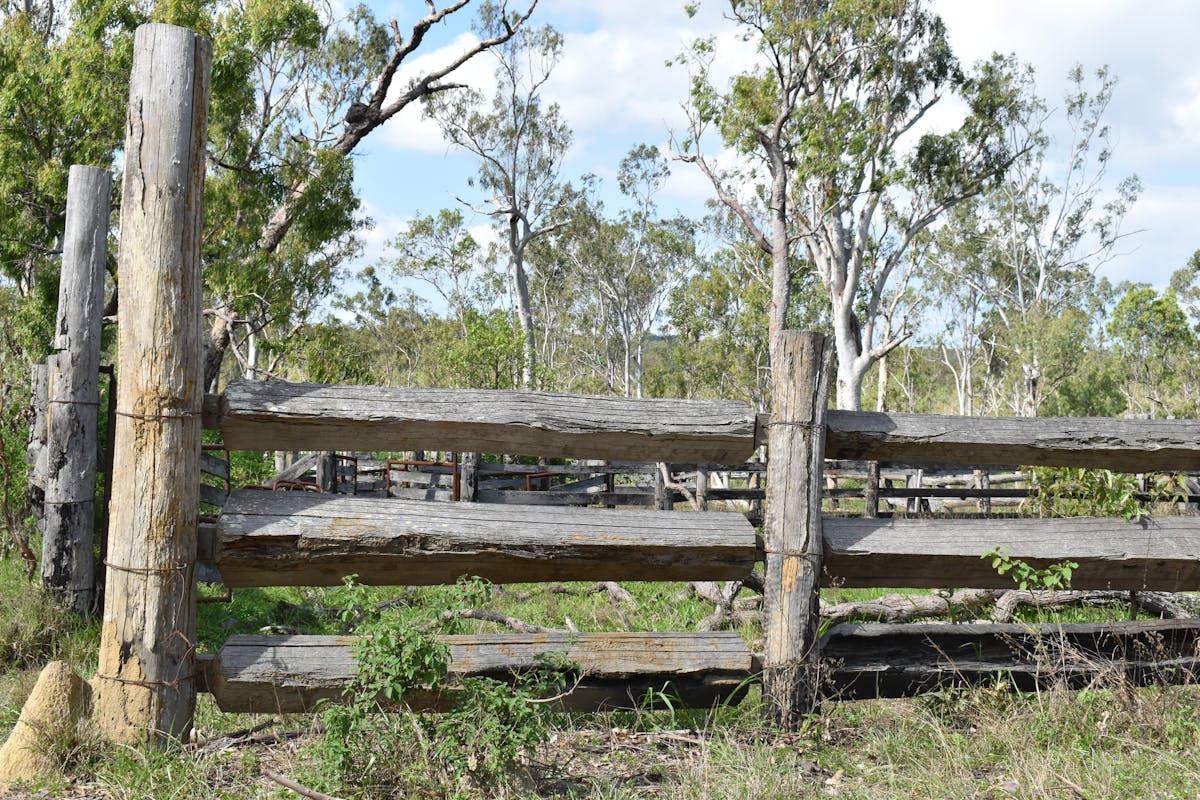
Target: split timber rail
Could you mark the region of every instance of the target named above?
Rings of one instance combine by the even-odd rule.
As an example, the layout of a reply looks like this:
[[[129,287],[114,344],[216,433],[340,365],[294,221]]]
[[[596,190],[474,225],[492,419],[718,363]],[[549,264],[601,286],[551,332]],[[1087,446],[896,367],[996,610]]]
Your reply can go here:
[[[1023,689],[1062,680],[1078,684],[1112,669],[1136,681],[1186,678],[1195,671],[1200,634],[1194,624],[1177,622],[1056,626],[1043,630],[1023,625],[841,625],[816,639],[816,585],[1004,588],[1012,584],[980,556],[996,547],[1035,566],[1076,560],[1075,589],[1176,590],[1200,589],[1200,520],[1188,516],[1147,519],[854,519],[820,514],[824,458],[972,465],[1026,464],[1109,467],[1129,471],[1196,470],[1200,464],[1195,422],[1092,419],[996,419],[827,411],[813,386],[827,385],[830,362],[823,336],[788,332],[787,341],[797,354],[793,374],[779,379],[813,393],[812,421],[757,417],[748,406],[723,402],[629,399],[541,393],[394,389],[281,383],[237,383],[208,403],[205,425],[220,431],[230,449],[481,449],[572,457],[736,463],[749,457],[772,429],[811,436],[768,459],[766,543],[740,515],[412,501],[289,492],[235,491],[202,541],[229,586],[336,585],[351,573],[367,584],[446,584],[467,573],[498,582],[580,580],[729,580],[742,578],[764,558],[779,557],[767,576],[767,650],[781,612],[798,623],[777,646],[794,649],[776,662],[802,669],[794,711],[811,708],[820,694],[848,697],[896,696],[1008,674]],[[706,705],[734,694],[770,665],[769,655],[752,653],[735,633],[649,632],[563,636],[506,634],[450,637],[455,675],[500,674],[531,667],[538,654],[563,649],[587,678],[563,705],[576,709],[626,707],[641,702],[647,690],[672,685],[682,703]],[[337,694],[354,671],[347,637],[233,637],[205,667],[207,686],[223,710],[301,711]],[[772,498],[772,487],[784,487],[785,496]]]
[[[1044,678],[1040,661],[1013,660],[1023,640],[1041,652],[1047,631],[992,626],[847,626],[818,638],[818,585],[827,577],[848,586],[1002,585],[1005,580],[981,567],[980,554],[997,546],[1037,566],[1068,558],[1081,563],[1073,580],[1078,588],[1199,589],[1200,525],[1194,520],[974,522],[824,519],[820,508],[824,456],[885,461],[1093,466],[1132,471],[1200,469],[1196,423],[1099,420],[997,420],[826,412],[833,348],[821,334],[785,333],[773,360],[773,417],[763,421],[739,403],[577,397],[557,394],[426,391],[273,383],[237,383],[211,404],[202,395],[200,239],[210,47],[190,30],[149,24],[135,38],[120,235],[122,280],[112,523],[105,563],[107,578],[94,710],[102,733],[118,741],[185,736],[192,726],[196,690],[207,689],[226,710],[309,709],[318,697],[336,694],[352,668],[346,637],[232,637],[212,660],[195,656],[195,597],[202,424],[219,429],[230,449],[318,450],[439,449],[666,462],[737,463],[765,441],[770,453],[762,547],[748,521],[736,514],[586,509],[556,515],[552,509],[234,492],[212,531],[212,554],[229,584],[336,583],[352,572],[378,583],[435,583],[468,573],[496,580],[739,578],[765,560],[764,653],[755,657],[736,634],[657,633],[584,634],[564,640],[549,636],[477,636],[450,640],[457,674],[504,674],[564,645],[586,680],[565,702],[574,707],[613,707],[641,700],[639,688],[674,685],[684,702],[707,705],[761,674],[765,710],[778,726],[794,729],[830,684],[851,696],[911,691],[947,676],[967,677],[1004,671],[1036,684]],[[1149,626],[1060,626],[1053,639],[1091,657],[1067,663],[1074,679],[1085,679],[1102,659],[1133,678],[1191,673],[1196,659],[1196,629],[1167,621]]]

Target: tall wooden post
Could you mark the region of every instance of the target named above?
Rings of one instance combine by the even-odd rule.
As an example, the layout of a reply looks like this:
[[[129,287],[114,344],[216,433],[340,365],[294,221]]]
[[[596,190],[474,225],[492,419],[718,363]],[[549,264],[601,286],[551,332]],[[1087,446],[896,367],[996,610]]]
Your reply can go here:
[[[113,493],[105,607],[96,683],[95,716],[104,737],[128,743],[144,737],[161,743],[168,737],[184,737],[191,729],[195,700],[195,607],[194,582],[201,446],[202,370],[200,249],[211,44],[188,29],[149,23],[136,30],[127,123],[121,219],[118,397]]]
[[[832,341],[820,333],[784,331],[778,341],[772,376],[772,413],[768,431],[768,459],[764,526],[766,561],[764,616],[765,642],[763,686],[764,706],[768,721],[786,731],[795,731],[817,704],[817,636],[819,617],[818,591],[823,557],[821,506],[825,432],[825,417],[833,355]]]
[[[50,361],[47,446],[49,471],[46,480],[42,565],[43,587],[67,600],[73,611],[80,615],[92,614],[94,597],[94,566],[95,488],[98,449],[99,375],[106,251],[110,205],[111,174],[107,169],[75,165],[70,168],[57,319],[54,346],[57,353]]]

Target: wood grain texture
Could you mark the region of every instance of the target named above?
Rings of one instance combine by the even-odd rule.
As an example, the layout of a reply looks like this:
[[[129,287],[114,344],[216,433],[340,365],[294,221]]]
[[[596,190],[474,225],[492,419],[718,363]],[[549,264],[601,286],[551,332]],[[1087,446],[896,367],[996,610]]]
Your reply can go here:
[[[787,731],[798,731],[817,702],[815,668],[818,655],[819,585],[823,552],[821,510],[823,482],[825,416],[833,364],[833,342],[821,334],[784,330],[775,344],[772,357],[772,415],[769,425],[768,460],[764,521],[766,561],[763,625],[765,637],[763,688],[764,713],[769,722]]]
[[[345,575],[357,574],[362,583],[390,585],[423,585],[455,582],[460,575],[476,575],[497,582],[579,580],[716,580],[744,578],[755,564],[755,534],[743,516],[718,512],[681,514],[645,511],[487,505],[244,490],[232,493],[218,521],[217,562],[228,586],[339,585]]]
[[[576,691],[564,698],[563,707],[572,711],[639,707],[648,689],[660,691],[669,683],[686,690],[682,703],[705,707],[743,687],[754,660],[741,637],[731,632],[697,633],[640,633],[556,634],[484,634],[441,637],[450,647],[450,683],[475,675],[509,680],[512,675],[542,666],[538,656],[572,664],[569,674],[585,676]],[[232,636],[206,669],[208,687],[221,710],[266,713],[310,712],[321,699],[338,701],[354,674],[353,637],[321,636]],[[425,692],[414,694],[406,699],[418,708],[442,708],[453,698]]]
[[[1011,575],[999,575],[983,555],[995,548],[1002,548],[1012,557],[1040,568],[1067,560],[1079,563],[1070,583],[1074,589],[1141,589],[1175,591],[1200,590],[1200,517],[1155,517],[1133,522],[1102,518],[1036,519],[824,519],[826,579],[849,587],[886,587],[937,588],[949,586],[970,586],[980,588],[1014,588]]]
[[[107,169],[74,165],[69,172],[62,264],[53,355],[49,361],[50,374],[47,413],[47,465],[42,556],[42,586],[64,599],[76,615],[92,615],[95,596],[94,555],[95,496],[98,444],[99,392],[98,386],[110,202],[111,174]]]
[[[211,45],[188,29],[149,23],[136,29],[126,133],[121,228],[118,399],[107,587],[93,713],[104,738],[124,742],[185,738],[191,728],[195,697],[193,656],[195,635],[194,565],[200,476],[202,377],[200,249]]]
[[[46,415],[49,397],[49,366],[45,363],[31,364],[30,405],[35,417],[30,426],[26,458],[28,470],[27,483],[27,495],[32,499],[40,500],[44,495],[45,485],[45,476],[48,469],[48,460],[46,448],[46,438],[47,432]],[[40,514],[42,510],[39,501],[34,511]]]
[[[1196,437],[1197,422],[1184,420],[1135,420],[1100,418],[1067,418],[973,417],[867,412],[831,411],[827,418],[826,455],[830,458],[920,463],[925,462],[970,466],[1009,465],[1094,467],[1131,472],[1162,470],[1200,470],[1200,437]]]
[[[1136,683],[1194,683],[1200,672],[1200,620],[1159,620],[1153,621],[1049,625],[999,624],[851,624],[835,626],[822,638],[826,694],[847,699],[908,696],[953,686],[988,684],[997,680],[1009,680],[1018,690],[1031,691],[1064,684],[1077,689],[1098,682],[1119,680]]]
[[[755,416],[749,406],[732,401],[640,400],[608,396],[589,396],[539,392],[421,389],[269,382],[236,381],[223,394],[220,426],[225,444],[232,449],[265,450],[400,450],[431,449],[570,457],[728,462],[743,462],[754,450]]]

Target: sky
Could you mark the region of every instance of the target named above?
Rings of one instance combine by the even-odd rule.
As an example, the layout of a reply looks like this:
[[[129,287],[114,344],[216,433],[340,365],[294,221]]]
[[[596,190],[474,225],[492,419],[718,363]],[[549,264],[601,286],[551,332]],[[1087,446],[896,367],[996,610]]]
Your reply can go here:
[[[1135,173],[1144,189],[1123,227],[1134,232],[1099,272],[1114,281],[1133,280],[1162,287],[1200,245],[1200,65],[1193,53],[1200,26],[1200,3],[1185,0],[934,0],[933,7],[944,18],[955,53],[965,65],[988,57],[992,52],[1011,53],[1036,69],[1038,92],[1054,108],[1061,108],[1069,70],[1077,63],[1089,71],[1107,65],[1119,79],[1106,119],[1112,130],[1113,156],[1106,179],[1112,185]],[[684,129],[680,105],[688,90],[685,71],[665,64],[699,36],[717,36],[716,75],[724,78],[750,66],[755,55],[723,16],[724,2],[703,0],[694,18],[684,14],[683,0],[540,0],[533,22],[552,24],[564,34],[563,56],[546,87],[547,98],[560,104],[563,116],[574,132],[574,144],[565,164],[564,176],[575,179],[589,173],[600,177],[609,207],[616,202],[615,175],[621,157],[642,141],[667,150],[671,132]],[[462,206],[459,200],[479,199],[466,184],[476,165],[471,156],[448,148],[436,126],[411,106],[361,145],[355,178],[374,226],[366,235],[362,265],[376,262],[411,215]],[[700,215],[712,190],[695,167],[677,162],[658,201],[661,212]],[[401,76],[440,63],[463,49],[471,32],[463,18],[434,30]],[[395,17],[405,32],[423,8],[414,0],[376,0],[375,11],[383,18]],[[487,91],[493,62],[483,55],[455,74],[456,79]],[[483,230],[488,220],[476,217],[471,222]]]

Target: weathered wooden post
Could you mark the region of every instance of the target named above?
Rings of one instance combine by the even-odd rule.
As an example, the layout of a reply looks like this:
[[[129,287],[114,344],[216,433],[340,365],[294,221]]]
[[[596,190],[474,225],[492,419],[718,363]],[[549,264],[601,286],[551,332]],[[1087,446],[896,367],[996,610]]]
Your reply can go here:
[[[764,708],[769,722],[789,732],[799,729],[805,715],[816,708],[818,688],[817,664],[818,594],[823,557],[821,504],[825,433],[825,417],[833,355],[832,341],[820,333],[784,331],[778,340],[772,378],[772,413],[768,428],[768,457],[764,527],[766,559],[764,619],[765,645],[763,685]]]
[[[464,452],[461,457],[460,468],[460,483],[459,500],[465,502],[475,502],[478,489],[478,472],[481,454],[477,452]]]
[[[707,496],[709,479],[709,470],[706,465],[698,465],[696,479],[696,491],[695,495],[697,510],[704,511],[708,511],[708,500]]]
[[[673,510],[673,490],[667,486],[667,479],[671,465],[658,462],[655,466],[653,487],[654,491],[654,508],[658,510]]]
[[[879,488],[880,478],[878,461],[868,461],[867,466],[867,475],[864,490],[864,508],[863,517],[868,518],[878,518]]]
[[[46,442],[47,430],[46,415],[49,393],[49,372],[46,364],[38,363],[31,366],[31,402],[34,418],[29,434],[30,438],[26,455],[26,462],[28,468],[26,494],[28,500],[40,520],[44,520],[44,506],[45,478],[48,467],[47,461]]]
[[[94,598],[94,573],[93,556],[99,408],[99,376],[106,251],[110,205],[111,174],[107,169],[75,165],[70,168],[55,341],[56,354],[50,359],[47,440],[49,470],[46,477],[42,564],[43,587],[67,600],[74,613],[81,615],[92,614]]]
[[[325,451],[320,454],[317,462],[316,475],[317,486],[322,492],[333,493],[337,491],[337,464],[333,451]]]
[[[195,701],[195,610],[194,581],[201,445],[202,371],[200,249],[211,45],[192,31],[163,24],[147,24],[136,30],[127,122],[121,220],[118,397],[113,494],[105,608],[96,681],[95,718],[104,737],[123,742],[184,737],[191,729]]]

